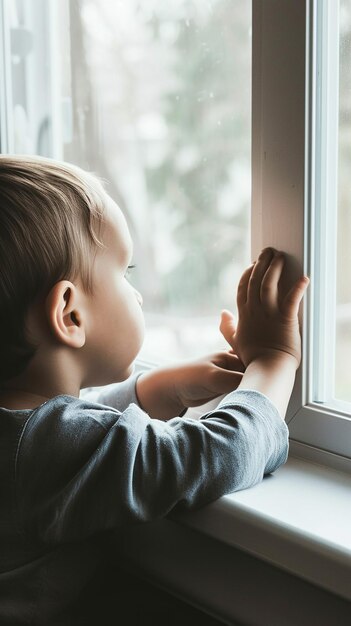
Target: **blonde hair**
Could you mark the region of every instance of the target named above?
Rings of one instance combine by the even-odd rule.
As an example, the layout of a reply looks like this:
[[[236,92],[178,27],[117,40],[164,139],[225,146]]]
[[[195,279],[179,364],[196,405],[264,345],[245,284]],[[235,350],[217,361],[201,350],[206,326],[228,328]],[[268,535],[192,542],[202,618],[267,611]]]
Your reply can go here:
[[[28,156],[0,155],[0,341],[1,349],[0,372],[0,384],[23,372],[37,348],[29,343],[26,336],[26,318],[29,307],[37,297],[48,292],[55,283],[63,279],[74,281],[79,277],[86,292],[92,293],[92,268],[97,249],[104,246],[98,237],[103,219],[105,193],[99,179],[75,166],[45,158]]]

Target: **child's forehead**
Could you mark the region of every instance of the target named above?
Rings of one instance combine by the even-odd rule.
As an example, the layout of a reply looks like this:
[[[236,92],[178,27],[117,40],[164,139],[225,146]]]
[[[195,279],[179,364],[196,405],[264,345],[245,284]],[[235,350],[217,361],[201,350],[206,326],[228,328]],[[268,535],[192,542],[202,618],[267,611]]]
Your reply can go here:
[[[125,258],[130,256],[132,247],[132,241],[126,220],[121,210],[115,202],[108,196],[104,208],[104,226],[102,235],[102,239],[105,246],[120,257],[122,262],[126,259]]]

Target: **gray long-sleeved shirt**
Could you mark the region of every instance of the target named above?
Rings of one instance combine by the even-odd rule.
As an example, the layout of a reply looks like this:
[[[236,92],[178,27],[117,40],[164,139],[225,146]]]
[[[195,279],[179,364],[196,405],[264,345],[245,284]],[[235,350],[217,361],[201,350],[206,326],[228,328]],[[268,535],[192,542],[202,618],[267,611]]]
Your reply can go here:
[[[70,606],[88,580],[96,564],[97,556],[95,538],[106,531],[118,530],[127,524],[154,520],[165,515],[175,507],[189,509],[201,506],[227,493],[254,485],[286,461],[288,449],[288,430],[274,406],[264,395],[253,391],[236,391],[225,396],[216,409],[202,416],[200,420],[176,417],[166,422],[152,419],[139,407],[135,393],[135,374],[127,382],[103,389],[95,402],[66,395],[54,397],[34,410],[12,410],[0,408],[0,439],[2,450],[0,457],[1,502],[0,519],[0,624],[69,624]]]

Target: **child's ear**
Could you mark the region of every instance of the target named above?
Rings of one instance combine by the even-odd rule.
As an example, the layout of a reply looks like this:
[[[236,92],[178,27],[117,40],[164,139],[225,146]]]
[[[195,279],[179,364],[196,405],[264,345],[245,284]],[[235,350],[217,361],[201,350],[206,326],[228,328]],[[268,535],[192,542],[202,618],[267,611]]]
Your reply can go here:
[[[61,344],[63,343],[74,348],[80,348],[85,344],[86,336],[82,316],[82,309],[80,304],[79,293],[77,287],[67,280],[62,280],[54,285],[47,296],[45,305],[47,318],[49,325],[51,331]]]

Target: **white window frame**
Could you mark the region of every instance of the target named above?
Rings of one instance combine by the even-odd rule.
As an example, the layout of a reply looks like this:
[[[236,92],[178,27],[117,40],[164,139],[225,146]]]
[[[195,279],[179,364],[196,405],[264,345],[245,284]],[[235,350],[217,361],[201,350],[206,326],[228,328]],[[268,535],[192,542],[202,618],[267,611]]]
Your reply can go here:
[[[312,355],[317,348],[321,359],[325,359],[330,346],[320,337],[313,337],[310,332],[313,297],[316,288],[323,289],[323,285],[318,285],[313,259],[315,207],[324,208],[336,199],[337,143],[337,99],[329,97],[321,120],[319,114],[319,99],[332,92],[338,80],[336,64],[330,64],[327,72],[322,81],[316,67],[316,58],[323,41],[323,53],[333,60],[331,51],[325,49],[325,37],[338,31],[338,19],[335,0],[253,0],[252,167],[252,250],[254,259],[263,247],[270,245],[287,252],[291,257],[291,281],[303,271],[311,277],[311,284],[304,302],[303,341],[303,358],[287,413],[290,436],[296,450],[304,448],[305,456],[312,456],[327,464],[344,461],[342,467],[349,470],[351,466],[351,420],[346,413],[324,407],[312,401],[312,383],[311,379]],[[323,138],[320,133],[320,123],[326,124],[328,131]],[[325,158],[326,151],[321,144],[321,136],[328,146],[329,160]],[[326,316],[320,320],[322,327],[331,322]],[[328,224],[328,237],[332,225]],[[323,1],[324,19],[321,12]]]

